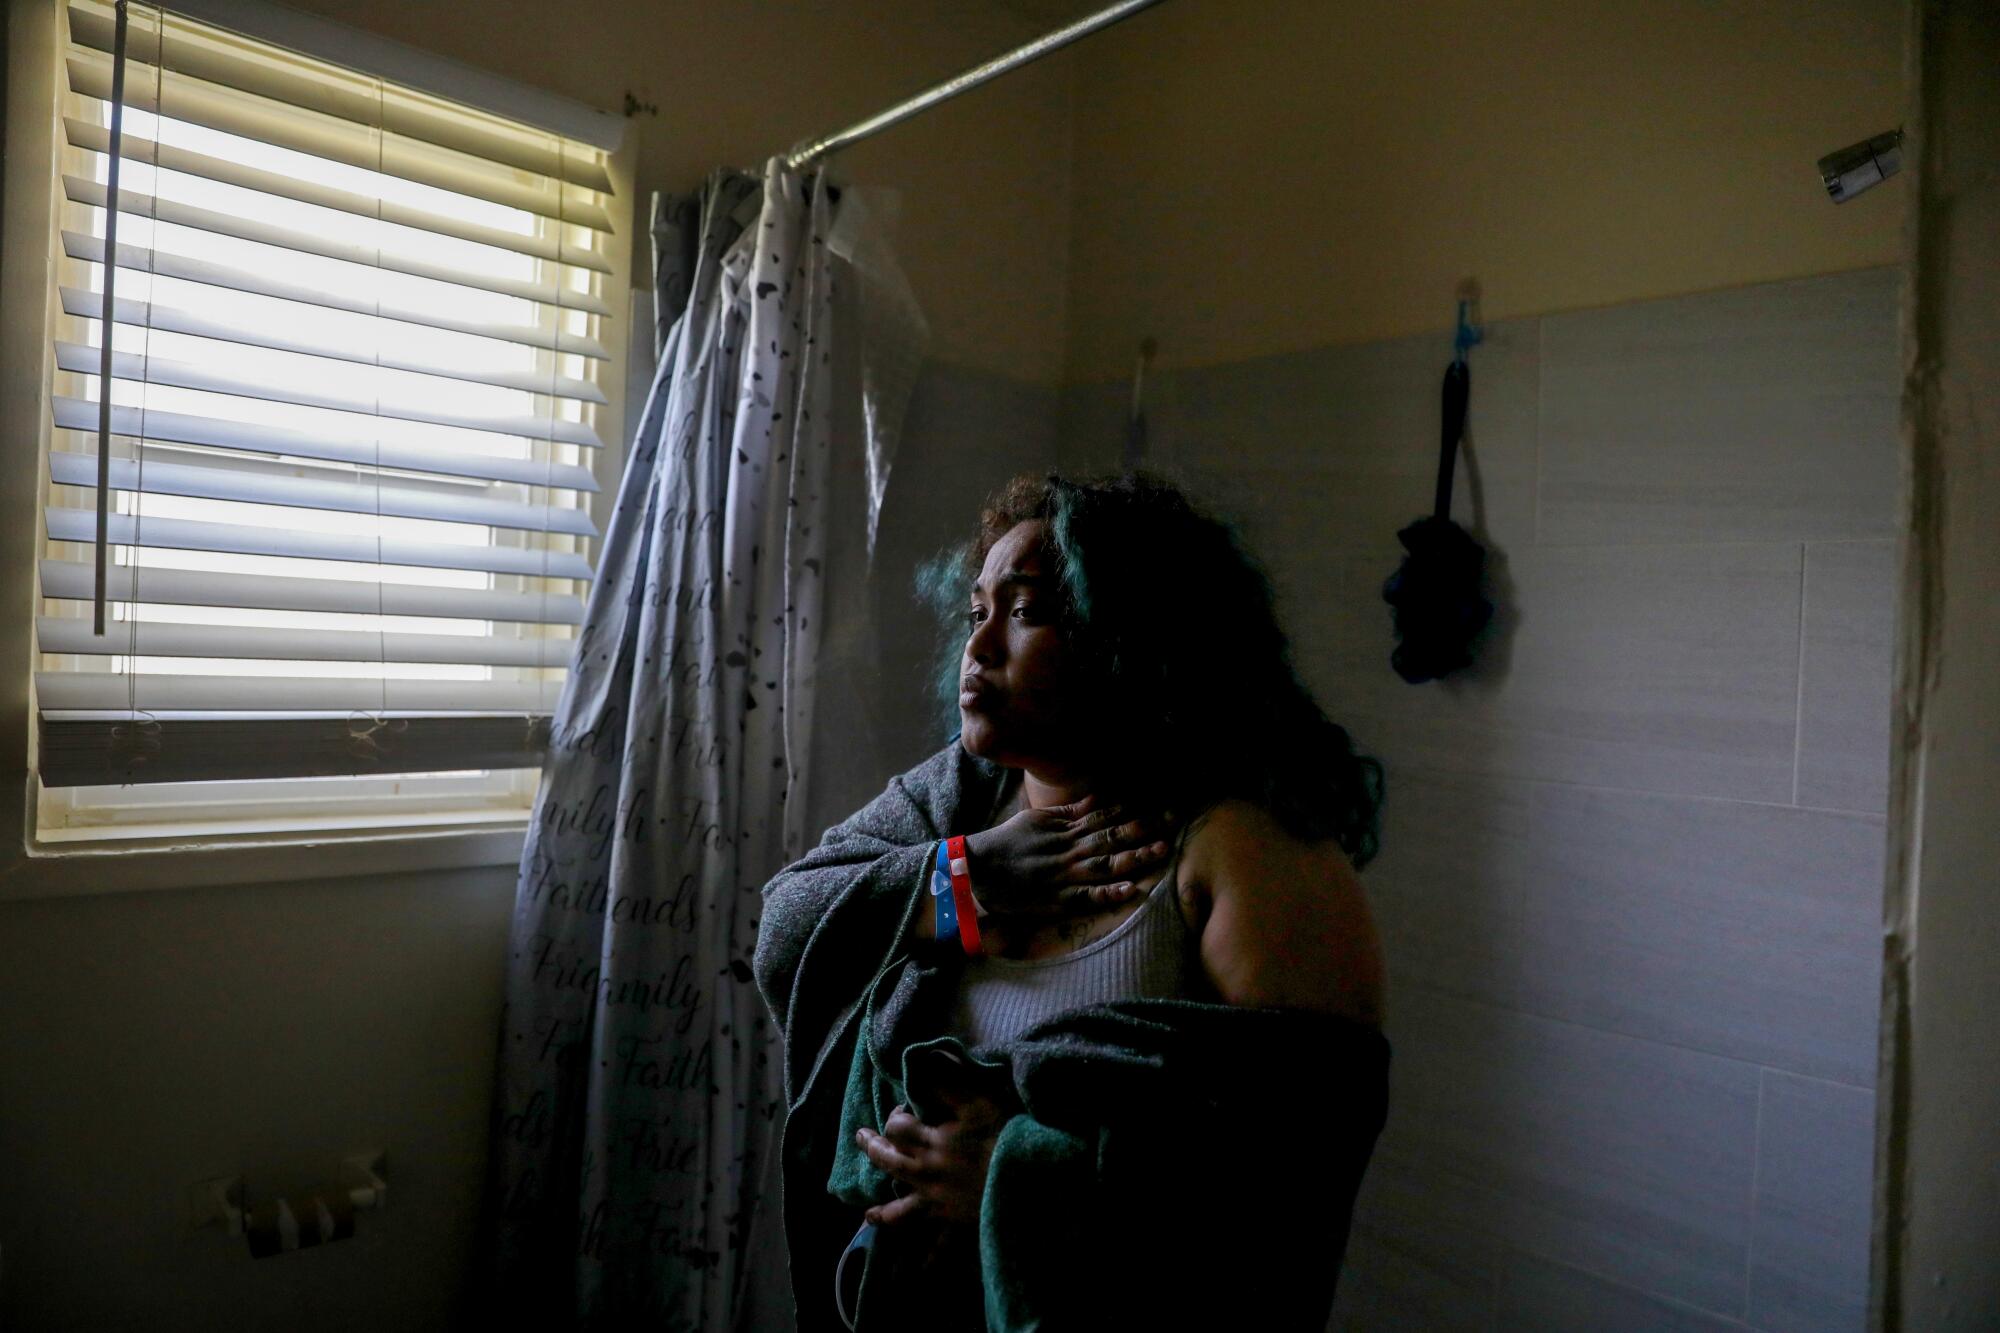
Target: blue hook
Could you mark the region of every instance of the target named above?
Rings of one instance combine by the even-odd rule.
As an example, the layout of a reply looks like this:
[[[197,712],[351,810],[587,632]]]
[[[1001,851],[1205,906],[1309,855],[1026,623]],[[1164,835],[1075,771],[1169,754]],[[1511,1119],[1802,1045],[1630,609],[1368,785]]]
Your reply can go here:
[[[1457,365],[1465,365],[1466,351],[1483,341],[1483,330],[1470,324],[1467,317],[1469,301],[1463,298],[1458,301],[1457,327],[1454,342],[1455,355],[1454,360]]]

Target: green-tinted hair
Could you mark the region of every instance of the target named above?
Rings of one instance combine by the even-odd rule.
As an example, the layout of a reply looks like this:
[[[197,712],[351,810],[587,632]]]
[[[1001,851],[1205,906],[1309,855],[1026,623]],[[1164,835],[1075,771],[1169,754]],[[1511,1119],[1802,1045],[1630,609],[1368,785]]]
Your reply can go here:
[[[987,500],[974,538],[933,558],[918,572],[919,591],[940,615],[937,697],[951,733],[958,729],[956,702],[967,593],[992,546],[1017,523],[1039,519],[1049,525],[1046,549],[1061,591],[1061,621],[1112,721],[1111,736],[1126,783],[1173,809],[1192,813],[1222,799],[1245,798],[1266,807],[1290,833],[1307,840],[1333,838],[1358,867],[1375,855],[1383,777],[1380,762],[1357,752],[1347,732],[1329,719],[1299,678],[1277,619],[1269,579],[1229,525],[1204,512],[1170,481],[1142,473],[1075,482],[1055,474],[1018,476]]]

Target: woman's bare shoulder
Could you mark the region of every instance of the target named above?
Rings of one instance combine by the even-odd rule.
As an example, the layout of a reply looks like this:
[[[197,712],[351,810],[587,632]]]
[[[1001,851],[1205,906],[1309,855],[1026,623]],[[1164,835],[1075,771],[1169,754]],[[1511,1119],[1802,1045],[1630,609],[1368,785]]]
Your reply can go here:
[[[1246,799],[1220,802],[1190,824],[1182,855],[1182,891],[1192,899],[1200,926],[1202,961],[1224,999],[1237,1004],[1306,1007],[1379,1022],[1383,967],[1377,935],[1358,876],[1334,840],[1306,840],[1288,831],[1267,808]]]
[[[1328,879],[1359,889],[1358,880],[1335,840],[1306,840],[1289,831],[1267,807],[1249,799],[1234,798],[1216,803],[1189,822],[1182,853],[1183,874],[1198,881],[1205,878],[1204,872],[1232,887],[1238,881],[1272,890],[1304,880],[1303,888]]]

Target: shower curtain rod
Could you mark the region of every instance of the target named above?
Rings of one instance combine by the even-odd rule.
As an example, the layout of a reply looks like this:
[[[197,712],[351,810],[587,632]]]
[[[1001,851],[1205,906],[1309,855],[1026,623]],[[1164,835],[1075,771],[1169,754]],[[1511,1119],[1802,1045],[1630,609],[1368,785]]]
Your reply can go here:
[[[1014,50],[986,62],[830,136],[796,146],[787,156],[787,165],[797,171],[821,157],[865,139],[926,110],[1162,2],[1158,0],[1125,0],[1035,39]]]

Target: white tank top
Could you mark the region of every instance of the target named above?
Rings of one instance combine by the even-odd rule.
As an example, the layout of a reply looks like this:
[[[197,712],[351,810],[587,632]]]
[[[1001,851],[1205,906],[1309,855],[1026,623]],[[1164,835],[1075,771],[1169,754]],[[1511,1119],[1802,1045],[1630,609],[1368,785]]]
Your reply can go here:
[[[1005,1045],[1041,1021],[1067,1010],[1118,1000],[1146,998],[1198,998],[1207,995],[1206,980],[1198,968],[1197,941],[1178,906],[1176,886],[1181,843],[1177,840],[1165,870],[1140,907],[1104,936],[1071,953],[1043,959],[1011,959],[984,955],[967,960],[956,997],[952,1030],[974,1047]]]

